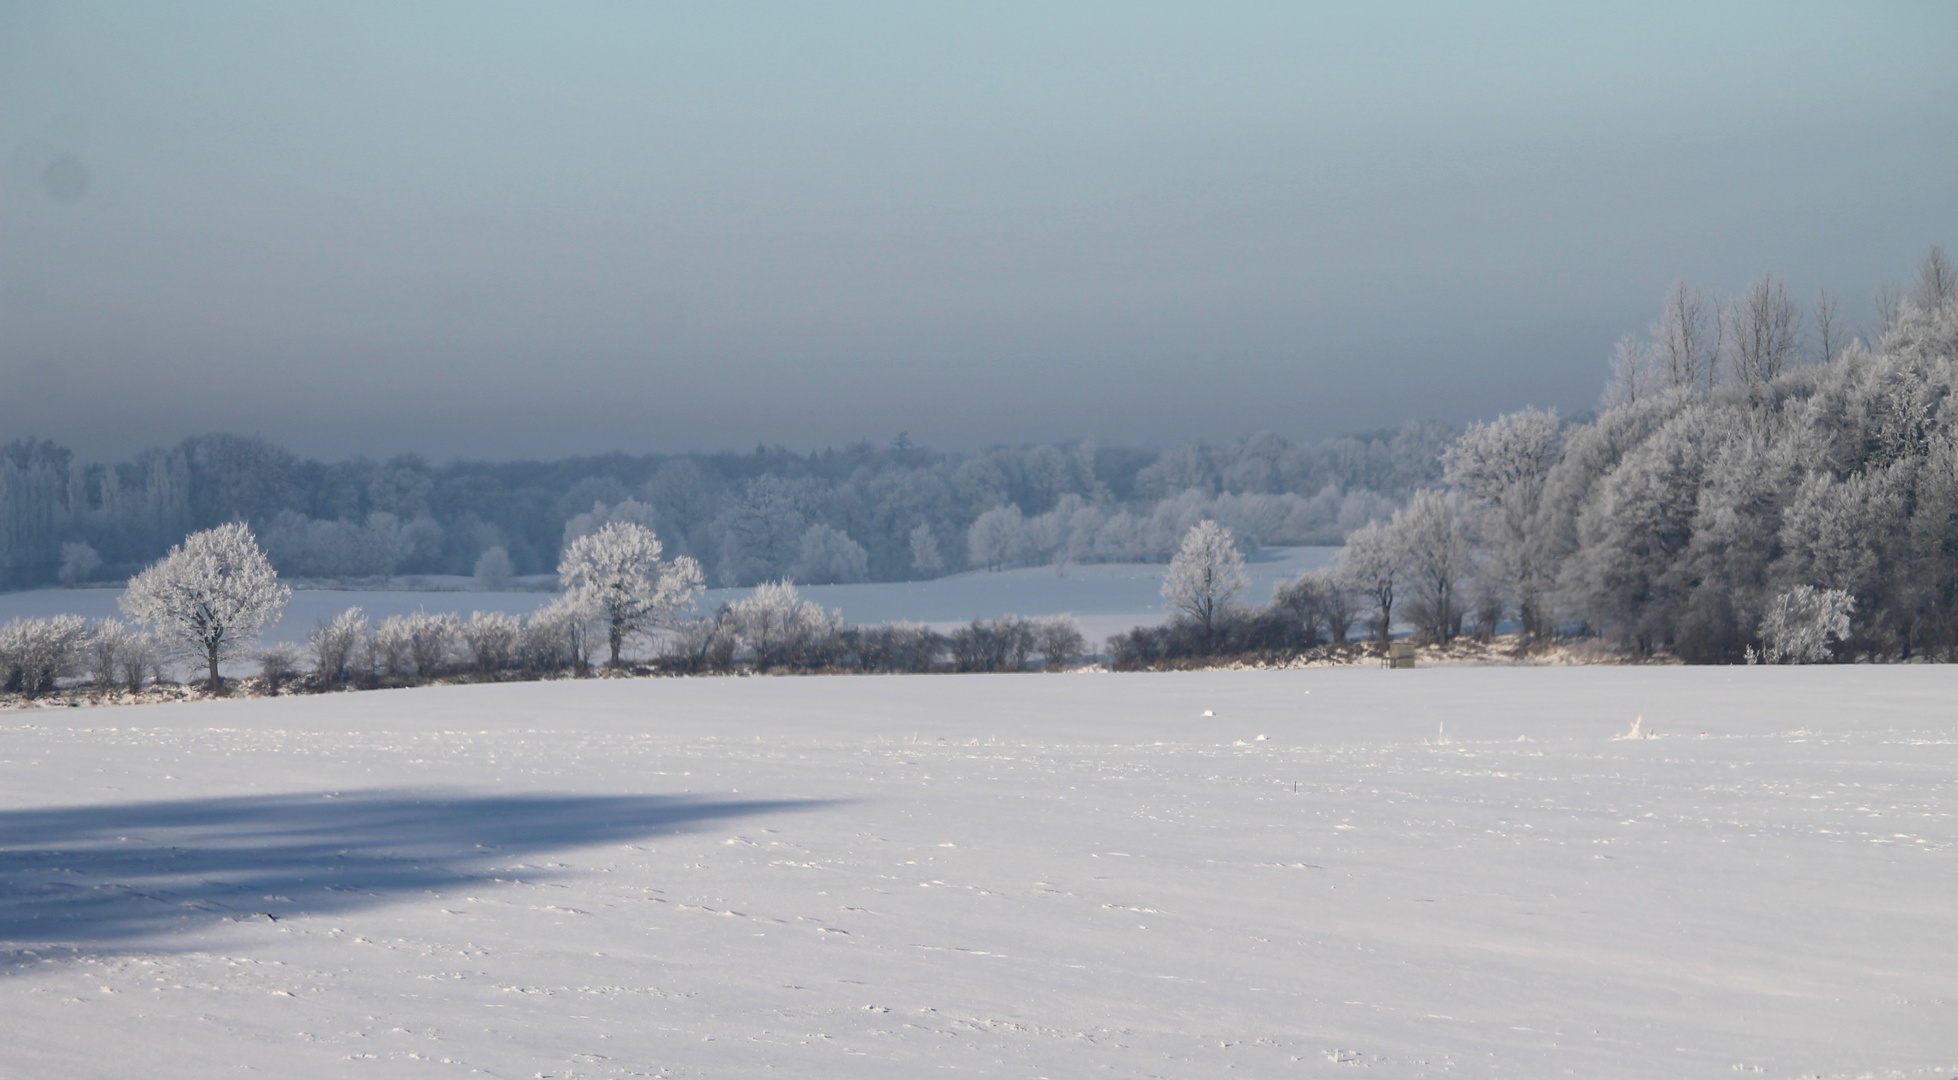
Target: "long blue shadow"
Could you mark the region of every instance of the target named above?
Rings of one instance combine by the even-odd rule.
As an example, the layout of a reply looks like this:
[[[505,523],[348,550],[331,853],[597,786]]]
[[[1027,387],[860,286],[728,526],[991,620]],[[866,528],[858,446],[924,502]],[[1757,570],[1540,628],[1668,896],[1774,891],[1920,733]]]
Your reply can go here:
[[[821,800],[729,800],[684,796],[475,795],[389,789],[339,793],[303,793],[0,812],[0,941],[15,945],[136,946],[222,920],[334,913],[382,903],[403,894],[446,889],[495,876],[518,876],[506,868],[531,853],[687,831],[718,820],[828,806]],[[527,868],[520,876],[533,881],[545,873]]]

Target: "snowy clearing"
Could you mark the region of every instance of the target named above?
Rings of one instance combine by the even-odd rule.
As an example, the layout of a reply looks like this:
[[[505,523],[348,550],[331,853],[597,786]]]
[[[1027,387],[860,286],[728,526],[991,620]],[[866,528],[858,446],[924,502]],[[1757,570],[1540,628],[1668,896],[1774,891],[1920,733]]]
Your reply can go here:
[[[0,1077],[200,1077],[240,1070],[283,1076],[916,1076],[942,1070],[993,1076],[1306,1076],[1731,1077],[1948,1077],[1958,1069],[1958,909],[1951,903],[1958,804],[1958,669],[1930,667],[1352,669],[1252,673],[593,680],[5,714],[0,744]]]

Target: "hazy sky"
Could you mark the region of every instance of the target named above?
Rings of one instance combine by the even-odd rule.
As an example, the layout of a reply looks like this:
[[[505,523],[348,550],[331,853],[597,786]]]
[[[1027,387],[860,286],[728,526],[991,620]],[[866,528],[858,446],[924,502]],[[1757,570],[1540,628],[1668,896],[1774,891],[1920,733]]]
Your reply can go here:
[[[1828,286],[1860,320],[1874,285],[1907,276],[1930,244],[1958,242],[1958,4],[1587,5],[1013,4],[40,4],[0,0],[0,438],[37,434],[104,458],[215,429],[262,433],[306,454],[507,457],[783,444],[804,449],[896,434],[946,447],[1076,437],[1155,443],[1271,430],[1305,440],[1421,416],[1468,420],[1533,403],[1577,411],[1595,404],[1613,340],[1650,322],[1675,276],[1733,290],[1772,268],[1806,297]]]

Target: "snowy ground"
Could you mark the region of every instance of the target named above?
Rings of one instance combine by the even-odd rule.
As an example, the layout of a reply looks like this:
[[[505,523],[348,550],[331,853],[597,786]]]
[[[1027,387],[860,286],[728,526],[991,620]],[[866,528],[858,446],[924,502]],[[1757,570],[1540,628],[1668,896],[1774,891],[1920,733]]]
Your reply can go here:
[[[1094,564],[1069,566],[1059,575],[1052,566],[959,574],[931,581],[799,587],[804,597],[841,611],[845,619],[860,626],[909,620],[948,629],[976,618],[1073,614],[1096,649],[1108,635],[1166,617],[1160,590],[1165,568],[1163,564]],[[419,611],[454,612],[464,617],[477,610],[527,614],[549,603],[553,595],[534,591],[476,592],[458,590],[301,590],[297,591],[282,620],[267,635],[267,641],[303,642],[319,622],[358,604],[372,620]],[[46,589],[0,594],[0,620],[74,613],[89,618],[119,617],[119,588]],[[1330,564],[1339,549],[1325,547],[1267,548],[1247,563],[1247,602],[1264,603],[1276,584]],[[750,595],[751,589],[710,589],[700,597],[699,610],[710,613],[722,602]],[[459,585],[464,579],[442,579],[442,584]]]
[[[1264,673],[691,679],[510,684],[129,708],[26,710],[0,718],[0,1077],[414,1076],[585,1077],[1249,1076],[1946,1077],[1958,1074],[1957,668],[1334,668]],[[1619,739],[1640,714],[1653,739]]]

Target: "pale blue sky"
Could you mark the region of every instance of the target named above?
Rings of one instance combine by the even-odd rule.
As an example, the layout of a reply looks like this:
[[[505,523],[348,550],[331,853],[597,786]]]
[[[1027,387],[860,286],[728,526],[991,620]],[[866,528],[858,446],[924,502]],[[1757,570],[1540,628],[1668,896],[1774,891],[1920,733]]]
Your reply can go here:
[[[1595,402],[1611,342],[1650,321],[1666,284],[1680,276],[1730,290],[1773,268],[1805,297],[1828,286],[1860,320],[1879,281],[1906,277],[1929,244],[1958,242],[1958,4],[1566,5],[521,5],[59,5],[0,1],[0,438],[35,433],[104,457],[214,429],[261,432],[306,453],[501,457],[785,444],[803,448],[896,434],[943,446],[1088,436],[1119,442],[1225,439],[1265,428],[1304,440],[1414,417],[1475,418],[1533,403],[1579,410]]]

